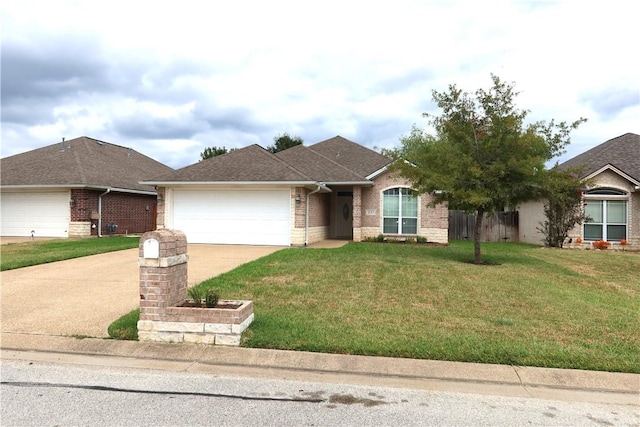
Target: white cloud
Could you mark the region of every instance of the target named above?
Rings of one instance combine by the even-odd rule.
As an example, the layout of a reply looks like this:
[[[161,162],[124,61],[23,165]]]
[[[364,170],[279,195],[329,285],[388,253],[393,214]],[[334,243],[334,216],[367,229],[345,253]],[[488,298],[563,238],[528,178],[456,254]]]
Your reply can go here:
[[[591,119],[574,133],[571,155],[626,132],[638,132],[640,82],[635,64],[635,15],[627,2],[613,0],[603,4],[572,1],[408,1],[399,2],[330,0],[318,3],[281,0],[233,2],[118,0],[106,3],[67,0],[6,2],[0,8],[3,29],[2,156],[10,155],[83,134],[130,147],[175,167],[195,162],[205,146],[238,147],[253,143],[269,145],[276,134],[289,131],[311,143],[339,134],[371,147],[390,147],[415,124],[427,125],[420,113],[432,109],[431,90],[444,91],[450,83],[469,91],[490,85],[490,72],[516,84],[518,106],[531,111],[531,120],[574,120],[582,116]]]

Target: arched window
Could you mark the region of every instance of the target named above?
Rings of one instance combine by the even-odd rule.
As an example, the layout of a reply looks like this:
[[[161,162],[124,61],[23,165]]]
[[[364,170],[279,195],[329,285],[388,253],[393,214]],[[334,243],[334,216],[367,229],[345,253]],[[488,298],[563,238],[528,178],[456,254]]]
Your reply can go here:
[[[417,234],[418,200],[418,194],[409,188],[394,188],[383,191],[383,233],[388,234]]]
[[[595,240],[618,241],[627,238],[627,193],[618,189],[608,188],[597,188],[584,192],[584,198],[585,212],[587,219],[584,223],[583,228],[585,240]]]

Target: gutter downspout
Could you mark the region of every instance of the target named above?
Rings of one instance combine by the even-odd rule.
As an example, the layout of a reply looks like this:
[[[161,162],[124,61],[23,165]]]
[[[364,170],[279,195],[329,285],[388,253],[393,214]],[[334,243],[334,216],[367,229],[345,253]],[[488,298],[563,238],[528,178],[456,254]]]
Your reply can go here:
[[[108,188],[103,194],[99,195],[98,208],[99,217],[98,220],[98,237],[102,237],[102,231],[101,233],[102,227],[102,197],[106,195],[111,192],[111,188]]]
[[[305,246],[308,246],[309,228],[309,206],[310,196],[314,194],[319,192],[321,190],[322,186],[321,184],[316,184],[318,185],[317,189],[316,189],[311,192],[307,193],[306,198],[306,205],[305,226]]]

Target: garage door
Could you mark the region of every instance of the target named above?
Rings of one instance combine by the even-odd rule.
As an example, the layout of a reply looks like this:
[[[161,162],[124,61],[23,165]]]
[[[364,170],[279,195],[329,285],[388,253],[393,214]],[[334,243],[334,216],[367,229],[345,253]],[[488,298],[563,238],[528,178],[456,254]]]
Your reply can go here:
[[[188,243],[241,244],[270,245],[290,245],[290,190],[251,191],[242,190],[224,191],[197,191],[175,190],[173,198],[173,228],[185,232]]]
[[[56,192],[12,193],[3,192],[0,196],[1,212],[1,236],[31,236],[31,230],[35,232],[35,237],[68,237],[69,215],[69,191]]]

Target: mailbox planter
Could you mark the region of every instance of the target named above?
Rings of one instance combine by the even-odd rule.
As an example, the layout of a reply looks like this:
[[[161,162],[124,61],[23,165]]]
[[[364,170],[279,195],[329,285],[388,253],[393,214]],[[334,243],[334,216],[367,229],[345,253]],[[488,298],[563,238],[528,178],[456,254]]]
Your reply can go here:
[[[228,307],[190,307],[188,301],[184,301],[177,306],[167,307],[161,320],[139,320],[138,325],[139,339],[145,341],[182,342],[239,346],[242,332],[251,324],[254,318],[252,301],[236,300],[221,300],[218,304]]]
[[[188,258],[186,237],[181,231],[164,229],[145,233],[141,238],[139,249],[140,283],[140,319],[138,323],[138,336],[141,341],[178,342],[239,346],[242,332],[250,325],[254,318],[252,301],[218,301],[225,307],[189,307],[185,298],[187,291],[187,266]]]

